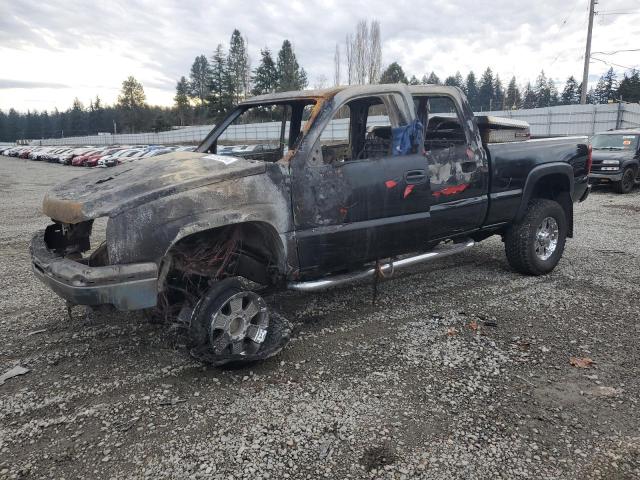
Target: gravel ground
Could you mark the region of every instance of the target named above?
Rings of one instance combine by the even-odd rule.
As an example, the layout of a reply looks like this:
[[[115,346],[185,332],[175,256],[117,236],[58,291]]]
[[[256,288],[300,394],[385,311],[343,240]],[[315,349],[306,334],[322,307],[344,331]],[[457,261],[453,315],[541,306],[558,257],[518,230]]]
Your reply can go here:
[[[576,238],[568,242],[565,256],[553,274],[542,278],[523,277],[509,270],[499,237],[488,240],[462,255],[398,274],[393,280],[381,284],[378,301],[372,306],[372,285],[363,284],[318,294],[282,293],[269,300],[293,322],[292,343],[277,357],[245,369],[203,368],[189,356],[175,327],[151,323],[140,313],[97,314],[76,307],[70,320],[63,302],[35,279],[30,270],[28,243],[31,233],[49,223],[38,210],[47,188],[86,170],[2,157],[0,161],[0,273],[2,280],[0,311],[0,374],[18,364],[31,370],[0,385],[0,478],[256,478],[600,479],[640,479],[640,439],[638,342],[640,307],[640,191],[621,196],[601,188],[576,209]],[[587,369],[572,366],[570,357],[592,359]]]

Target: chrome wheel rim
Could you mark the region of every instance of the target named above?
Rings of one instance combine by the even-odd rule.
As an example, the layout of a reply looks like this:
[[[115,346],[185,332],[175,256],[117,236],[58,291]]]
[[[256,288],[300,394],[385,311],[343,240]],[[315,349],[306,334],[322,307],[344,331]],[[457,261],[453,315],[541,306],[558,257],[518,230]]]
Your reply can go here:
[[[556,220],[552,217],[545,217],[537,229],[535,243],[535,252],[537,257],[541,260],[546,261],[553,255],[557,247],[559,235],[559,228]]]
[[[259,295],[249,291],[244,291],[235,294],[225,301],[221,307],[211,315],[209,333],[211,347],[215,355],[244,355],[256,353],[260,346],[264,342],[269,324],[268,310],[265,302]]]

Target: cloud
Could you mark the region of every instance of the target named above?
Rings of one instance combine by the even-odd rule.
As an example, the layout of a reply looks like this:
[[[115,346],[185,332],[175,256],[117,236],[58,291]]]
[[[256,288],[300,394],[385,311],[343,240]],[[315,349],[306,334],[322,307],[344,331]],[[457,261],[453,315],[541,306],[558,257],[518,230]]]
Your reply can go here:
[[[70,85],[60,83],[50,82],[35,81],[23,80],[0,79],[0,89],[27,89],[44,88],[59,89],[66,88],[70,88]]]
[[[144,84],[150,101],[171,104],[177,79],[188,73],[194,58],[203,53],[210,56],[218,43],[227,45],[234,28],[238,28],[247,39],[254,68],[261,48],[268,47],[276,54],[285,37],[292,42],[300,63],[308,72],[311,86],[321,76],[333,79],[333,56],[336,43],[343,45],[346,34],[352,32],[358,19],[377,19],[381,22],[383,43],[383,64],[399,61],[408,75],[422,76],[433,70],[442,78],[459,71],[464,75],[473,69],[478,77],[488,65],[506,82],[514,74],[520,83],[532,82],[542,69],[559,83],[570,75],[581,76],[586,32],[587,6],[585,0],[540,0],[515,4],[510,0],[434,0],[418,2],[414,0],[369,0],[363,9],[363,2],[330,0],[263,0],[259,2],[232,0],[113,0],[107,2],[91,2],[84,0],[17,0],[5,3],[0,21],[0,57],[3,69],[8,67],[18,81],[71,86],[67,91],[57,86],[53,95],[33,87],[13,87],[10,95],[0,93],[0,105],[35,108],[67,108],[74,96],[99,94],[106,102],[114,102],[123,79],[132,74]],[[594,26],[593,51],[607,51],[628,48],[629,38],[640,38],[640,14],[605,17]],[[636,0],[608,0],[606,8],[612,11],[637,11]],[[632,53],[615,55],[608,61],[631,66],[638,62]],[[591,73],[597,77],[609,68],[606,64],[594,62]]]

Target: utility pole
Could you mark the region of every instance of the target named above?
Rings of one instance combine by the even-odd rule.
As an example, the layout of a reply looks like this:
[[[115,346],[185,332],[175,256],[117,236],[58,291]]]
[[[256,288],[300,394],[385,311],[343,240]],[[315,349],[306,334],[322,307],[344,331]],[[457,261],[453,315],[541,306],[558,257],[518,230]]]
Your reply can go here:
[[[590,0],[590,5],[587,38],[585,55],[584,62],[583,81],[582,79],[581,97],[580,104],[586,104],[587,87],[588,81],[589,68],[591,49],[592,32],[593,26],[593,22],[595,11],[595,6],[598,0]]]

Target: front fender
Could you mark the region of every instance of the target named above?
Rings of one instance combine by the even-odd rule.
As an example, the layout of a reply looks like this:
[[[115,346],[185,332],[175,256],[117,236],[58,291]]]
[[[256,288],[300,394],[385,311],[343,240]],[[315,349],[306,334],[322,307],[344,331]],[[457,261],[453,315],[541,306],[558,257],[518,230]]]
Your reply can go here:
[[[281,237],[292,229],[290,199],[286,182],[280,182],[271,175],[254,175],[216,184],[202,187],[155,200],[124,212],[110,219],[107,228],[107,244],[110,264],[115,264],[151,261],[159,263],[172,245],[184,237],[197,232],[227,225],[251,221],[257,221],[270,225]]]
[[[635,158],[631,159],[625,160],[621,163],[621,170],[623,170],[628,167],[632,167],[633,168],[638,169],[640,165],[640,160]]]

